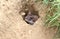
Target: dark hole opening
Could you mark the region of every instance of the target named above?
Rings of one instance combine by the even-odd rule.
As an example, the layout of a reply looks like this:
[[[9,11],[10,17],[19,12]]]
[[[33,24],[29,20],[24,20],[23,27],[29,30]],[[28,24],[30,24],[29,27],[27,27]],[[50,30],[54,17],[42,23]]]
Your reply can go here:
[[[28,10],[23,12],[26,14],[23,16],[23,20],[28,24],[32,25],[37,21],[40,16],[39,17],[38,11],[30,11]]]

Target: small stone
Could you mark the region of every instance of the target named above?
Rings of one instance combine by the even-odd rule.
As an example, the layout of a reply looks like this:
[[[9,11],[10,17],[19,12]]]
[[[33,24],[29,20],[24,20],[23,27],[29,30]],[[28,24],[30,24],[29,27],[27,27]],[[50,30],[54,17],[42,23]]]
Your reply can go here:
[[[28,1],[30,0],[25,0]]]
[[[24,16],[26,14],[23,12],[21,12],[21,15]]]
[[[32,32],[32,30],[29,30],[29,34],[33,33]]]

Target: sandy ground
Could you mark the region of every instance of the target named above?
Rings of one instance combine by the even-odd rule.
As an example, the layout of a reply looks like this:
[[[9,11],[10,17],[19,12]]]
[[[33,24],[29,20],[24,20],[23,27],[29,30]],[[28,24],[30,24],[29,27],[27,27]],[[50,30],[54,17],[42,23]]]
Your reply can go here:
[[[38,19],[34,25],[30,25],[28,24],[24,21],[19,13],[21,5],[21,0],[0,0],[0,39],[52,39],[52,38],[54,34],[55,33],[51,33],[55,31],[52,29],[46,29],[44,26],[44,24],[42,20],[41,22],[42,19],[41,18],[45,15],[41,15],[42,17]],[[41,10],[41,11],[45,11],[43,10],[45,9]],[[41,7],[42,7],[42,6],[41,5]]]

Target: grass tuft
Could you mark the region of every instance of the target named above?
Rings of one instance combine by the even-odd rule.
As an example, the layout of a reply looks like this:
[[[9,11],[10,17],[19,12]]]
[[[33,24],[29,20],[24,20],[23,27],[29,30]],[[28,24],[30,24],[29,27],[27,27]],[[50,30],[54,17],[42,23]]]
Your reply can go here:
[[[48,11],[47,10],[46,18],[46,22],[47,28],[49,26],[50,27],[54,27],[52,26],[57,27],[58,27],[58,32],[57,30],[56,36],[57,38],[55,39],[60,38],[60,0],[44,0],[42,1],[45,5],[49,6],[47,5],[50,5],[50,7]],[[37,1],[37,0],[36,1],[38,2],[39,1],[41,0],[39,0]]]

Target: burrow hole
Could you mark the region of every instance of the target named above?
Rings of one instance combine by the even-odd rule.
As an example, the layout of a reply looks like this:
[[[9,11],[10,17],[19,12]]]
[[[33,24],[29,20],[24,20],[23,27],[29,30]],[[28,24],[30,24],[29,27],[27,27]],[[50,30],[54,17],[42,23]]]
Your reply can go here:
[[[28,24],[33,25],[38,19],[40,17],[38,11],[34,9],[35,8],[31,5],[29,5],[24,8],[23,9],[21,13],[22,16],[24,21]]]

